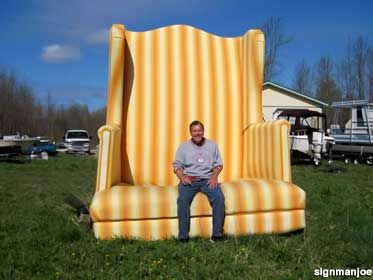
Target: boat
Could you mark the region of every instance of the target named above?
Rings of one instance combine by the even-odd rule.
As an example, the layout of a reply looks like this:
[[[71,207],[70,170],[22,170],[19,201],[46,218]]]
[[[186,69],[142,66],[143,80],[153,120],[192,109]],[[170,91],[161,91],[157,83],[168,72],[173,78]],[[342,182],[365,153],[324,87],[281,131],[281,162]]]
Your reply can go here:
[[[295,163],[301,161],[312,161],[316,167],[320,164],[322,158],[328,156],[334,143],[334,138],[330,136],[326,132],[326,114],[315,111],[306,109],[280,109],[281,111],[278,115],[277,119],[286,119],[291,124],[290,137],[291,150],[292,162]]]
[[[373,163],[373,103],[370,103],[366,100],[354,100],[350,101],[332,102],[331,107],[335,110],[333,122],[330,128],[330,132],[335,139],[336,144],[332,147],[332,153],[333,157],[342,157],[346,163],[353,161],[355,164],[359,162],[364,162],[370,165]],[[343,111],[349,115],[349,120],[345,123],[341,120]]]
[[[18,133],[15,135],[11,135],[1,136],[0,134],[0,157],[8,157],[28,154],[30,150],[30,146],[31,146],[39,141],[41,141],[37,138],[32,138],[27,136],[23,136],[21,137]]]

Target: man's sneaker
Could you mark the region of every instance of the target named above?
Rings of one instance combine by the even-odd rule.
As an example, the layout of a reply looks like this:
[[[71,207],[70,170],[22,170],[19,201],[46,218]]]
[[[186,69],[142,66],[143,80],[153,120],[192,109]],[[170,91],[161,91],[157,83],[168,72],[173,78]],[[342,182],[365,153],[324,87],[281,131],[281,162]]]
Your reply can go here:
[[[225,241],[227,239],[223,236],[218,236],[220,237],[215,236],[211,236],[210,241],[212,243],[220,243]]]
[[[189,242],[189,238],[182,238],[178,240],[180,241],[178,242],[183,243],[188,243]]]

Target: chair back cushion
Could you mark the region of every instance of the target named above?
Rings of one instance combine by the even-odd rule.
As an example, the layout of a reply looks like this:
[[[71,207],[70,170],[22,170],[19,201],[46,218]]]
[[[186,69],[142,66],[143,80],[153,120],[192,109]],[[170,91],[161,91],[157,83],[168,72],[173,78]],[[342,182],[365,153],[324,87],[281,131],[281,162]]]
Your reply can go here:
[[[224,169],[219,179],[223,181],[240,178],[242,174],[243,138],[243,103],[241,73],[241,37],[233,38],[224,38],[210,34],[192,27],[183,25],[177,25],[144,32],[125,31],[125,49],[122,151],[122,181],[133,185],[175,185],[178,181],[172,170],[172,163],[177,148],[181,143],[189,138],[189,124],[197,119],[205,124],[205,137],[213,140],[217,143],[224,162]]]

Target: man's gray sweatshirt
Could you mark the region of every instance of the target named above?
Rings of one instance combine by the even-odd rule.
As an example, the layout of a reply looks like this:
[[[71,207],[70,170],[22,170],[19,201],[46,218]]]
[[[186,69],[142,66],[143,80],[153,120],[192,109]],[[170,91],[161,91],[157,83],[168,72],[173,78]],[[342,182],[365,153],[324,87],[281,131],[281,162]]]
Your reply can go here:
[[[223,166],[222,160],[217,144],[213,141],[206,139],[203,145],[199,146],[195,144],[190,140],[187,141],[180,145],[176,153],[175,159],[173,163],[174,171],[178,168],[184,169],[183,170],[184,175],[194,176],[202,178],[209,178],[214,174],[212,169],[218,166]]]

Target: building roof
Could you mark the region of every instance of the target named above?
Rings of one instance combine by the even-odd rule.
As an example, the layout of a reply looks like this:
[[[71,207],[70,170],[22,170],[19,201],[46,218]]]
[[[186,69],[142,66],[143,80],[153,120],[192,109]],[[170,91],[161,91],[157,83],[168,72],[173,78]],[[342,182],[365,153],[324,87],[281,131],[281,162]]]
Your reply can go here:
[[[333,102],[330,107],[342,108],[347,107],[345,108],[350,108],[360,106],[368,106],[372,104],[369,104],[367,100],[352,100],[348,101]]]
[[[282,91],[289,95],[291,95],[299,98],[304,99],[310,102],[318,105],[324,107],[329,107],[329,105],[328,104],[316,99],[306,95],[300,93],[296,91],[281,85],[271,82],[266,82],[263,84],[263,88],[268,87],[270,87],[281,90]]]

